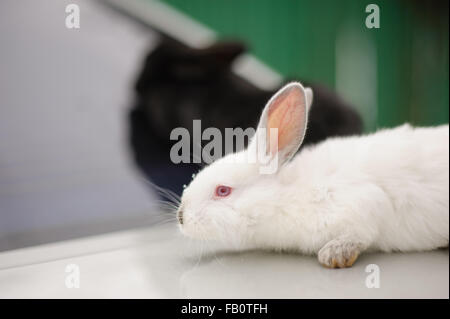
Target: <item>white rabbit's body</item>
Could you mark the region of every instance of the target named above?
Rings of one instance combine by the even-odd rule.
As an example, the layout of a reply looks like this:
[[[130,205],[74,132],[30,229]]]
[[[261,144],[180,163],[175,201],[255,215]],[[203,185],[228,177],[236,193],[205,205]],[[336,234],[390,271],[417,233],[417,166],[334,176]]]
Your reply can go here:
[[[317,253],[319,262],[328,267],[347,267],[353,264],[360,252],[367,250],[396,251],[414,251],[427,250],[448,246],[449,236],[449,125],[427,128],[415,128],[405,125],[392,129],[381,130],[371,135],[329,139],[317,145],[306,148],[293,158],[305,135],[308,111],[312,100],[312,91],[298,83],[291,83],[280,90],[268,103],[262,113],[257,132],[247,150],[228,155],[200,171],[184,192],[178,214],[181,231],[189,236],[208,240],[215,239],[229,244],[235,248],[258,248],[299,251],[303,253]],[[261,151],[269,158],[268,162],[259,158],[256,162],[249,161],[249,155],[254,155]],[[266,169],[276,167],[274,171]]]
[[[256,204],[255,209],[273,210],[272,215],[268,212],[262,215],[272,216],[273,220],[267,223],[265,229],[259,229],[250,242],[269,248],[282,249],[296,249],[305,253],[316,253],[328,242],[342,235],[351,236],[360,241],[367,248],[385,251],[394,251],[428,250],[448,245],[449,231],[449,129],[448,125],[431,128],[413,128],[408,125],[404,125],[397,128],[384,130],[367,136],[330,139],[316,146],[304,149],[289,163],[282,167],[277,175],[272,176],[274,185],[269,186],[272,206],[262,199],[261,205]]]

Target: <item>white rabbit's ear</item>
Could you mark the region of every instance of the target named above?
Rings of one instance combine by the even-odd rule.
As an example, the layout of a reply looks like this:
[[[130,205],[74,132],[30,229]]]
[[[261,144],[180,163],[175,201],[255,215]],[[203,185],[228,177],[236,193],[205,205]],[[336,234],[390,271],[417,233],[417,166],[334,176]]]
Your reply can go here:
[[[264,131],[265,137],[262,142],[251,141],[259,147],[265,148],[264,152],[272,158],[276,157],[279,166],[289,160],[296,152],[300,146],[304,138],[307,124],[308,104],[312,103],[312,90],[309,88],[305,90],[301,84],[293,82],[287,85],[281,89],[270,99],[262,113],[257,132],[257,136],[261,136]]]

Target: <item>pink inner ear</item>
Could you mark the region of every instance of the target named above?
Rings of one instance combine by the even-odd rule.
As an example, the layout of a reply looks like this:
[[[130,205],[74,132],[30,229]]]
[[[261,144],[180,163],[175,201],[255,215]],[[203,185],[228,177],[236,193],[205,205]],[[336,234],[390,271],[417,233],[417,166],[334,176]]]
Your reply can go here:
[[[271,133],[269,140],[270,145],[269,150],[272,155],[284,149],[291,144],[296,142],[302,133],[305,116],[305,107],[301,107],[305,105],[304,97],[300,89],[296,88],[290,88],[274,99],[269,107],[268,116],[268,134],[270,134],[270,128],[278,128],[278,136]],[[278,148],[275,142],[277,137],[278,137]]]

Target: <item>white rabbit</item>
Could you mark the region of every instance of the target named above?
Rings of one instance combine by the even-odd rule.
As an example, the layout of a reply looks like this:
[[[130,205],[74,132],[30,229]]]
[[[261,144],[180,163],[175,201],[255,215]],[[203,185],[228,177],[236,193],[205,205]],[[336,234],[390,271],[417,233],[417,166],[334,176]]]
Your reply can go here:
[[[257,248],[281,250],[292,250],[308,254],[318,254],[319,263],[330,268],[350,267],[354,262],[363,250],[399,251],[419,251],[448,246],[449,234],[449,125],[426,128],[413,128],[408,124],[392,129],[385,129],[366,136],[356,137],[331,138],[317,145],[306,148],[290,160],[300,146],[306,130],[308,109],[312,102],[312,91],[298,83],[290,83],[273,96],[263,111],[257,131],[247,150],[225,156],[200,171],[183,193],[180,207],[177,213],[182,233],[190,237],[208,240],[217,240],[230,244],[235,248]],[[279,168],[274,174],[261,174],[262,161],[249,161],[249,155],[261,149],[270,157],[270,163]],[[278,128],[278,135],[266,133],[265,129]]]

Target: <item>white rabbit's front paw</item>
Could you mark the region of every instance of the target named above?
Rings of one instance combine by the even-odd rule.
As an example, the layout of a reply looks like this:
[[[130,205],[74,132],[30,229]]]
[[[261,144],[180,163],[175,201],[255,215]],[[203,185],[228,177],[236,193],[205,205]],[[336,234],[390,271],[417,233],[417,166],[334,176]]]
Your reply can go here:
[[[351,267],[358,257],[361,250],[360,245],[346,238],[338,238],[330,241],[321,248],[318,254],[318,259],[321,264],[326,267],[331,268],[340,268]]]

